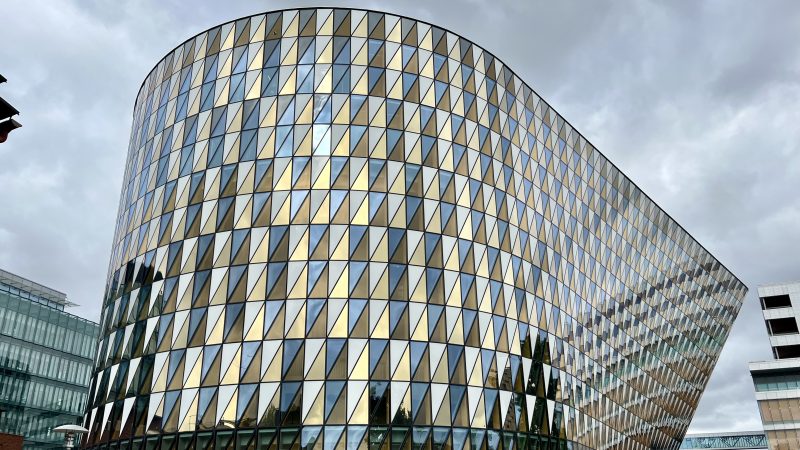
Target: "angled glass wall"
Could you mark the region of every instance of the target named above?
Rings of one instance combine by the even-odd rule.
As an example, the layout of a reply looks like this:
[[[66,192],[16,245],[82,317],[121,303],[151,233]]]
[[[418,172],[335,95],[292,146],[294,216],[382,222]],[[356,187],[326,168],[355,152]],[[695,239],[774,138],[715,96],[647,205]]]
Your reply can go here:
[[[357,449],[678,448],[747,288],[632,183],[505,65],[470,41],[430,24],[383,13],[341,9],[305,9],[266,13],[227,23],[193,37],[165,57],[144,81],[137,100],[105,301],[100,349],[86,422],[89,448]]]

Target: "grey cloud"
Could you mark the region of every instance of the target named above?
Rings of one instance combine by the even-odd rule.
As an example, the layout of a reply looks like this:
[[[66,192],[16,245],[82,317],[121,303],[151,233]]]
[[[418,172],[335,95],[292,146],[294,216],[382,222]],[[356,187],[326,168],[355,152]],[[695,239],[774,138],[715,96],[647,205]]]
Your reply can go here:
[[[324,3],[381,9],[433,22],[469,38],[500,57],[752,289],[762,283],[800,278],[799,243],[800,201],[796,192],[800,173],[800,86],[798,82],[800,5],[792,1],[561,2],[522,2],[506,0],[435,1],[353,1]],[[10,80],[0,91],[21,110],[23,126],[0,150],[0,266],[67,292],[80,307],[73,312],[96,319],[99,314],[135,95],[143,78],[163,55],[188,37],[221,22],[269,9],[313,5],[317,2],[272,1],[194,2],[190,8],[180,0],[131,2],[15,0],[3,5],[10,20],[0,27],[0,41],[16,43],[0,47],[3,74]],[[730,431],[761,426],[745,362],[770,356],[755,294],[751,294],[731,335],[693,423],[692,431]]]

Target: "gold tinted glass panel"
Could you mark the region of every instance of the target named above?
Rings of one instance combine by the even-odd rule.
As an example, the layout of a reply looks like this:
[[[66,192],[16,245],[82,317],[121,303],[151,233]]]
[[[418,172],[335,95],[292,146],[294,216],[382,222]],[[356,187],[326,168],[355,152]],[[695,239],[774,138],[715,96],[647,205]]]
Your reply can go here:
[[[187,41],[162,60],[144,81],[137,100],[104,307],[102,339],[86,421],[89,448],[105,448],[120,441],[157,448],[186,445],[232,448],[409,449],[618,448],[623,449],[678,448],[747,289],[504,64],[468,40],[424,22],[376,12],[339,9],[304,9],[266,13],[218,26]]]

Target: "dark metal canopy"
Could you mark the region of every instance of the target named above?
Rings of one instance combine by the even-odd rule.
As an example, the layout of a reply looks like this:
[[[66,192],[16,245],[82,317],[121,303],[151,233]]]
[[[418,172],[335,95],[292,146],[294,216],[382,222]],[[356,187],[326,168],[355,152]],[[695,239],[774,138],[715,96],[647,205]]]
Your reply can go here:
[[[18,114],[20,112],[0,96],[0,120],[4,120]]]

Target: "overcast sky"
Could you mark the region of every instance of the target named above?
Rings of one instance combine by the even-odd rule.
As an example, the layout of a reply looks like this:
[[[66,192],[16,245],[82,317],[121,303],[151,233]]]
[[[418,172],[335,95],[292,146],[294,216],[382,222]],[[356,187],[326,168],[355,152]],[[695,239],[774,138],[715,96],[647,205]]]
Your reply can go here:
[[[800,279],[798,226],[800,219],[800,1],[684,1],[534,2],[514,0],[426,1],[326,1],[322,5],[345,5],[385,10],[435,23],[472,40],[504,61],[652,198],[752,289],[698,409],[690,432],[761,429],[746,362],[771,357],[755,291],[759,284]],[[23,113],[17,119],[25,125],[0,146],[0,267],[65,292],[79,306],[71,312],[96,320],[99,316],[135,97],[142,80],[164,55],[187,38],[217,24],[247,15],[292,6],[316,6],[312,1],[235,1],[217,2],[147,1],[135,2],[14,0],[4,2],[0,41],[0,72],[10,81],[0,86],[0,93]]]

